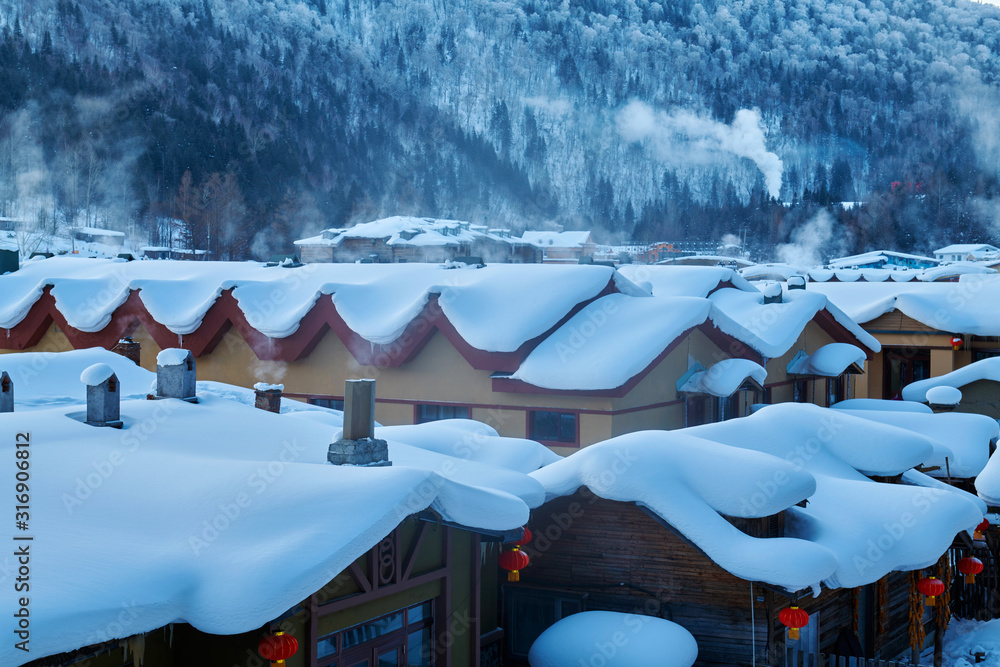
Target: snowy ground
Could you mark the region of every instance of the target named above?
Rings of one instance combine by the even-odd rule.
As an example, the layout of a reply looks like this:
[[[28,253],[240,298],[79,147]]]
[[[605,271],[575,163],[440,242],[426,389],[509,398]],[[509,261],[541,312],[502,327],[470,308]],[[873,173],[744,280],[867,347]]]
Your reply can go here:
[[[1000,667],[1000,618],[985,622],[953,618],[950,623],[945,636],[944,656],[943,667]],[[932,664],[933,649],[930,649],[922,660],[923,664]],[[978,652],[984,654],[977,664],[975,656]]]

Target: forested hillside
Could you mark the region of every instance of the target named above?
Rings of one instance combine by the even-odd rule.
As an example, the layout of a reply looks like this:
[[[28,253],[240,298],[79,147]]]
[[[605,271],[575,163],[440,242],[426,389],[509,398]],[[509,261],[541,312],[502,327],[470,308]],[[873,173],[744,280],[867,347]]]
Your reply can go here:
[[[909,251],[959,239],[995,241],[1000,220],[1000,8],[958,0],[851,1],[777,0],[566,1],[198,0],[0,0],[0,216],[22,217],[45,227],[68,223],[110,226],[161,244],[165,217],[185,220],[189,243],[235,259],[289,249],[289,240],[317,230],[397,213],[466,219],[515,229],[559,224],[593,228],[604,241],[710,239],[744,231],[764,255],[832,201],[865,201],[848,212],[835,208],[833,234],[845,251],[883,246]]]

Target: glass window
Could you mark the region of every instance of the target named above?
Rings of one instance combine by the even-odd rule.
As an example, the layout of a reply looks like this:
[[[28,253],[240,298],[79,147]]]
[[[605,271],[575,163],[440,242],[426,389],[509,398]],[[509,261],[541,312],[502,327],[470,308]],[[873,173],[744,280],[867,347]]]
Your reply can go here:
[[[403,628],[403,613],[401,611],[349,629],[344,631],[342,651],[365,642],[373,640]]]
[[[406,663],[407,667],[431,667],[432,639],[431,627],[426,627],[410,633],[407,639],[407,644]]]
[[[332,409],[343,411],[344,405],[344,399],[324,398],[311,398],[307,400],[309,404]]]
[[[470,414],[468,406],[454,405],[417,405],[417,423],[424,423],[446,419],[468,419]]]
[[[533,440],[573,444],[577,443],[577,415],[573,413],[542,411],[531,411],[529,415],[529,437]]]

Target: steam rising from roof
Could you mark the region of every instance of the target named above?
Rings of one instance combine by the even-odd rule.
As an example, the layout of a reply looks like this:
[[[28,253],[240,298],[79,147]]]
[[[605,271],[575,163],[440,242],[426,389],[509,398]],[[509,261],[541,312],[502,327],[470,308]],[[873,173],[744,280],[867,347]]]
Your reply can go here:
[[[689,111],[679,111],[669,114],[655,110],[645,103],[633,100],[617,114],[618,131],[626,141],[645,143],[661,161],[672,163],[703,163],[716,161],[722,153],[753,160],[762,173],[769,193],[773,198],[778,198],[782,183],[783,163],[777,155],[767,151],[759,111],[745,109],[738,111],[731,125],[700,117]]]

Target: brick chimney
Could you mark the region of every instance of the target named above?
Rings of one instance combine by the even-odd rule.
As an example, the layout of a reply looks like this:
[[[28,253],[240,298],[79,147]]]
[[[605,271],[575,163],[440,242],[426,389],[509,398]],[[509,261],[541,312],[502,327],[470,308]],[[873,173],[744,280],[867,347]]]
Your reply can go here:
[[[374,421],[375,381],[368,379],[362,380],[348,380],[345,384],[344,415],[344,427],[341,439],[331,444],[328,453],[328,460],[331,464],[369,467],[390,466],[386,441],[374,438]]]
[[[80,378],[87,387],[87,404],[86,423],[91,426],[122,428],[122,422],[120,418],[120,386],[118,378],[111,367],[106,364],[100,363],[91,366],[84,370]]]
[[[141,344],[132,340],[129,336],[119,340],[117,344],[110,350],[133,361],[136,365],[140,365],[141,348]]]
[[[14,401],[13,384],[7,372],[4,370],[0,376],[0,413],[9,412],[14,412]]]
[[[254,385],[255,395],[255,407],[267,411],[275,413],[280,413],[280,406],[283,389],[283,385],[275,385],[259,382]]]
[[[175,398],[197,404],[196,391],[196,369],[194,359],[190,351],[177,348],[169,348],[161,351],[157,356],[156,398]]]

